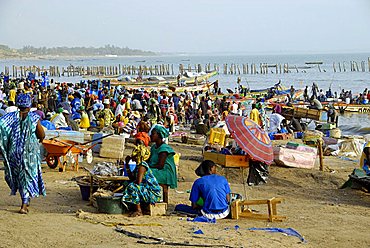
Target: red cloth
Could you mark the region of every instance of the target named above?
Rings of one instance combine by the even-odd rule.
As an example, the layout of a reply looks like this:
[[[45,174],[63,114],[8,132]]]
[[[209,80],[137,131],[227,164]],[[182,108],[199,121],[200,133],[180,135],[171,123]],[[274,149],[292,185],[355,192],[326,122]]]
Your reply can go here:
[[[139,132],[134,136],[136,140],[137,139],[142,140],[145,146],[149,146],[150,141],[150,137],[149,137],[148,133],[144,132]]]

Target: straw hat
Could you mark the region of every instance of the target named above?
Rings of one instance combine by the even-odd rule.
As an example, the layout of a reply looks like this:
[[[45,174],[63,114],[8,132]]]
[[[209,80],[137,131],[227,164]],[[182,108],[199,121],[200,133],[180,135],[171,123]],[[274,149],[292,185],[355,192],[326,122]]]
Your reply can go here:
[[[133,116],[137,118],[140,118],[141,116],[139,112],[137,111],[133,111],[131,112],[132,116]]]
[[[105,98],[103,102],[103,104],[110,104],[110,100],[107,98]]]

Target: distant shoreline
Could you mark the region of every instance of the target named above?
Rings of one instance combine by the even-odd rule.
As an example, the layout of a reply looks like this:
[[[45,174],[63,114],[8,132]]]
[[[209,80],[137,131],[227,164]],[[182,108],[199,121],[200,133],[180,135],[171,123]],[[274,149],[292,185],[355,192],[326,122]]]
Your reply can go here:
[[[100,59],[104,58],[109,59],[123,58],[132,57],[147,57],[160,56],[159,54],[155,54],[155,55],[150,54],[148,55],[121,55],[113,56],[99,55],[101,56],[95,55],[61,55],[63,56],[57,55],[59,56],[51,55],[37,56],[33,55],[29,56],[22,55],[12,56],[4,56],[0,55],[0,59],[3,60],[11,60],[15,59],[28,60],[53,60],[78,59],[82,59],[84,58],[95,59],[93,58]]]

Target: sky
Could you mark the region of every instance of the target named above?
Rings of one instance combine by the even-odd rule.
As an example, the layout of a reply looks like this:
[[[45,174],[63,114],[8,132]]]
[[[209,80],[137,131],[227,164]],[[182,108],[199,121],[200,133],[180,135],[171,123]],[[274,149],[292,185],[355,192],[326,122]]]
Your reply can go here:
[[[76,46],[97,47],[109,44],[117,46],[166,53],[210,54],[215,53],[276,54],[351,52],[370,52],[370,0],[183,0],[62,0],[0,0],[0,43],[13,48],[20,48],[27,45],[38,47]]]

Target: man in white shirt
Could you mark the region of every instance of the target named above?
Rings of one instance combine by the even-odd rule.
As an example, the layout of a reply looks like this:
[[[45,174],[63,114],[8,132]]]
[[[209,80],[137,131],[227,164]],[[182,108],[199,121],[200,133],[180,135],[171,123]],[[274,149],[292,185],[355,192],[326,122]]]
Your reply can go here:
[[[64,128],[68,128],[67,117],[68,119],[69,112],[66,110],[64,110],[56,116],[52,121],[52,122],[55,126],[57,129]]]
[[[232,103],[231,109],[231,113],[237,115],[238,113],[238,105],[234,100]]]

